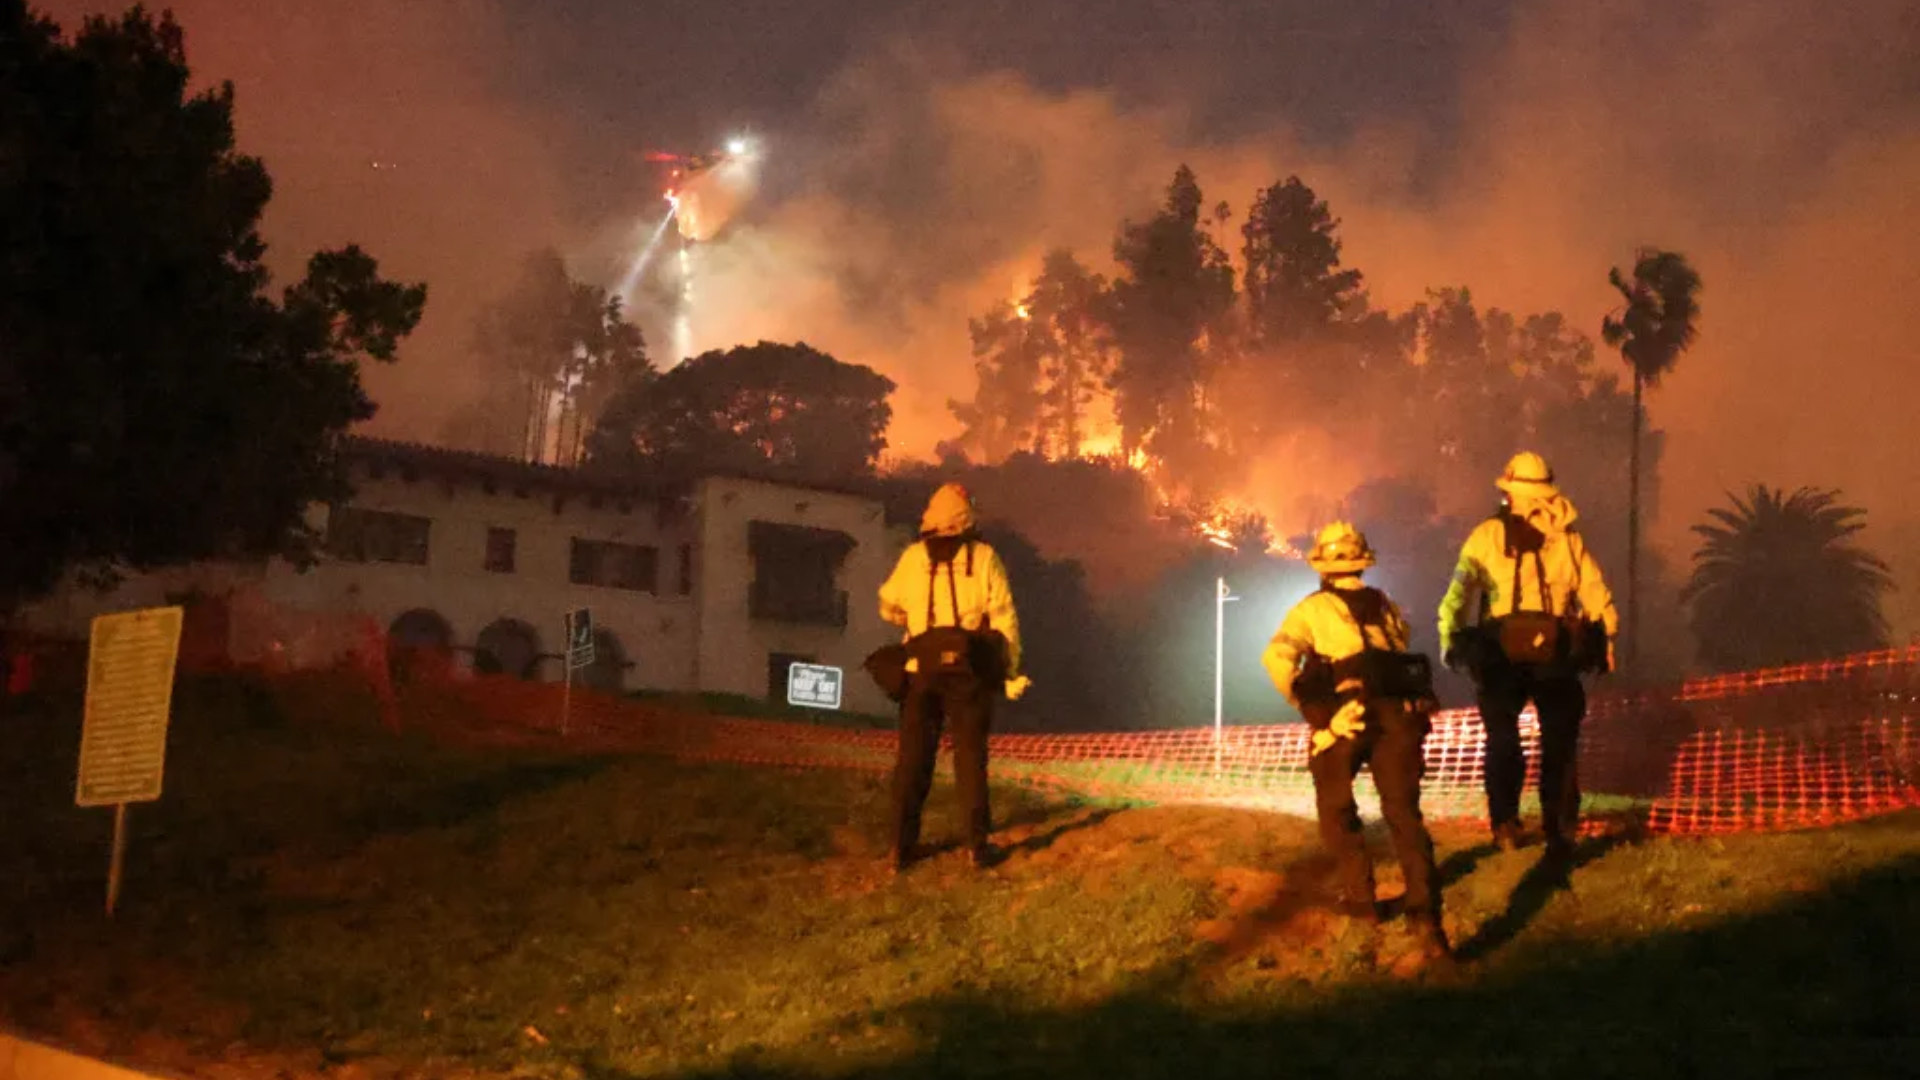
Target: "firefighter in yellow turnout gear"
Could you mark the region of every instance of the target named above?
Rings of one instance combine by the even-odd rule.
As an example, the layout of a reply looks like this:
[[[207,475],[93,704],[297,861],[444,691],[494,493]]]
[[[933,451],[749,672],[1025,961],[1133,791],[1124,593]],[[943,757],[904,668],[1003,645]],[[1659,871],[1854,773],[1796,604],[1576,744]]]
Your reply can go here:
[[[1432,842],[1419,806],[1425,742],[1434,701],[1426,658],[1407,653],[1410,631],[1403,613],[1382,591],[1365,585],[1360,576],[1377,558],[1362,533],[1349,523],[1335,522],[1321,530],[1307,561],[1321,576],[1321,588],[1290,610],[1261,658],[1276,688],[1302,713],[1311,728],[1309,769],[1314,782],[1320,834],[1336,863],[1342,910],[1367,922],[1378,922],[1372,865],[1364,845],[1353,786],[1360,767],[1369,765],[1406,885],[1404,908],[1423,954],[1442,959],[1451,953],[1441,923],[1441,898]]]
[[[895,869],[904,869],[914,858],[943,726],[952,737],[956,782],[965,818],[966,840],[976,867],[992,862],[987,775],[987,741],[997,696],[1020,697],[1029,682],[1020,672],[1022,650],[1018,617],[1005,568],[996,551],[978,535],[975,509],[964,487],[949,483],[934,493],[924,514],[919,539],[902,553],[892,573],[878,591],[881,618],[904,628],[908,659],[893,791],[893,857]]]
[[[1508,502],[1501,512],[1478,525],[1466,540],[1438,614],[1443,663],[1472,675],[1485,732],[1484,777],[1489,817],[1497,845],[1509,851],[1520,845],[1519,802],[1526,769],[1517,724],[1528,699],[1536,705],[1540,727],[1540,788],[1543,830],[1550,856],[1568,856],[1578,830],[1577,746],[1587,700],[1580,673],[1611,671],[1618,615],[1603,575],[1577,528],[1578,512],[1556,486],[1550,466],[1537,453],[1523,452],[1514,456],[1496,483]]]

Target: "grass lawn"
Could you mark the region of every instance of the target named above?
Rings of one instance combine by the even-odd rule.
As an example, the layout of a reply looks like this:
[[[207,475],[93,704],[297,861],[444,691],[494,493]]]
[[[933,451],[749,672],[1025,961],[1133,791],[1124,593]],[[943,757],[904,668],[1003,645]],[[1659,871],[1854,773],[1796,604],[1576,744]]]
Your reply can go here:
[[[882,873],[886,781],[868,772],[776,770],[436,745],[381,732],[357,697],[317,681],[296,694],[207,681],[181,689],[164,799],[134,808],[123,910],[111,923],[100,914],[112,813],[72,808],[77,703],[0,716],[0,1016],[6,1024],[93,1051],[206,1076],[240,1077],[1169,1076],[1919,1076],[1920,1056],[1920,815],[1894,817],[1827,832],[1703,841],[1591,841],[1566,890],[1537,873],[1537,850],[1495,855],[1471,835],[1441,834],[1451,933],[1470,960],[1455,978],[1405,976],[1402,931],[1354,928],[1318,909],[1324,876],[1308,821],[1233,809],[1075,804],[1016,787],[997,794],[1007,862],[975,875],[950,851],[894,881]],[[931,841],[952,835],[950,789],[942,783],[927,814]],[[1384,891],[1398,890],[1390,858],[1379,868]]]

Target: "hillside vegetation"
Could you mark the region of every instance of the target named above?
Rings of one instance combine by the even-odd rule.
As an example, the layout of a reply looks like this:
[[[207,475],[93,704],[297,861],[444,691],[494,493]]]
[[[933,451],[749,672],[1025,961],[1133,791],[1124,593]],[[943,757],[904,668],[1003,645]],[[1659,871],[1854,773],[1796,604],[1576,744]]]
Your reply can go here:
[[[883,872],[886,778],[857,772],[763,770],[433,742],[383,733],[354,694],[318,681],[282,691],[213,680],[182,688],[163,801],[134,808],[123,910],[111,923],[101,913],[112,814],[71,807],[78,707],[58,700],[0,718],[0,1013],[11,1025],[91,1051],[207,1076],[1032,1076],[1607,1075],[1915,1075],[1920,819],[1910,814],[1829,832],[1691,842],[1618,836],[1588,842],[1566,889],[1537,872],[1537,850],[1495,855],[1473,834],[1441,835],[1451,934],[1469,960],[1453,977],[1406,972],[1400,931],[1355,928],[1320,911],[1323,877],[1310,822],[1235,810],[1078,804],[1004,788],[995,803],[1010,857],[976,875],[950,850],[895,881]],[[928,817],[931,841],[951,836],[951,800],[943,782]],[[1380,868],[1384,893],[1398,890],[1390,860]]]

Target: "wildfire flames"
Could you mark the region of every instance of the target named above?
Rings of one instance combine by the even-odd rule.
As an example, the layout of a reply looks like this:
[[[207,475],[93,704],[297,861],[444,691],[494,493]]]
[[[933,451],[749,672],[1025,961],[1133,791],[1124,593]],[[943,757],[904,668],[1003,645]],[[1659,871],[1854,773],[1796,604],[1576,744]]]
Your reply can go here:
[[[1190,522],[1195,534],[1217,547],[1238,553],[1247,537],[1235,528],[1257,518],[1271,523],[1272,516],[1250,501],[1234,498],[1219,498],[1209,506],[1205,517],[1195,521],[1191,511],[1183,509],[1154,477],[1147,454],[1139,449],[1123,456],[1118,431],[1109,429],[1084,441],[1081,447],[1081,459],[1117,463],[1140,473],[1147,481],[1155,497],[1161,520]],[[1274,535],[1263,551],[1269,556],[1304,560],[1305,554],[1283,537]]]
[[[1079,459],[1115,463],[1139,473],[1146,481],[1155,498],[1157,514],[1163,521],[1180,522],[1191,527],[1197,536],[1226,551],[1241,552],[1249,537],[1248,523],[1256,520],[1268,523],[1271,532],[1274,516],[1249,501],[1235,498],[1217,498],[1197,521],[1193,507],[1183,507],[1155,476],[1150,457],[1141,448],[1128,453],[1123,450],[1119,430],[1108,413],[1099,424],[1101,430],[1080,440]],[[1025,322],[1033,319],[1028,301],[1034,282],[1023,278],[1015,280],[1007,305],[1014,317]],[[1303,560],[1304,554],[1284,538],[1274,534],[1264,549],[1265,555]]]
[[[1195,526],[1197,533],[1214,545],[1230,551],[1240,551],[1232,525],[1261,513],[1251,505],[1224,498],[1215,504],[1213,515]],[[1264,551],[1266,555],[1304,561],[1305,554],[1284,538],[1276,535],[1270,539]]]

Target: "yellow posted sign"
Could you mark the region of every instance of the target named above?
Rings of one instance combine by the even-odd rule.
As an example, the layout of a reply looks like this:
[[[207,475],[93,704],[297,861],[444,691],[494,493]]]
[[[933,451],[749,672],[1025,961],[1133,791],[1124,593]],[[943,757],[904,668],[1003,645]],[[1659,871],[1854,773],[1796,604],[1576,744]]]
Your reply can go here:
[[[86,807],[157,800],[161,793],[173,685],[185,608],[174,606],[98,616],[91,623],[88,676],[75,805]]]

